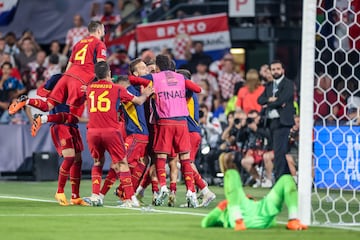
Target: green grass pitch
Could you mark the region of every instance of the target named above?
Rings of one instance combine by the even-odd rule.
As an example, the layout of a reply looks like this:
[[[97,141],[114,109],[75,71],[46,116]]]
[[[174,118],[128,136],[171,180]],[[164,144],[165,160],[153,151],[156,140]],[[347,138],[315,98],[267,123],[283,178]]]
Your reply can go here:
[[[257,240],[272,239],[276,240],[305,239],[327,240],[334,239],[360,239],[360,227],[349,227],[345,229],[322,227],[310,227],[309,231],[295,232],[286,230],[284,225],[280,224],[275,228],[260,230],[247,230],[243,232],[235,232],[230,229],[215,228],[211,229],[200,229],[200,222],[203,216],[213,208],[224,196],[221,187],[210,187],[217,195],[217,199],[207,208],[197,209],[160,207],[156,207],[154,212],[138,209],[133,210],[117,208],[116,198],[110,191],[106,198],[104,207],[84,207],[78,206],[60,207],[53,199],[57,184],[56,182],[24,182],[0,181],[0,239],[7,240],[16,239],[57,240],[72,239],[76,240],[105,239],[125,239],[134,240],[138,239],[155,240],[181,240],[196,239],[201,240],[220,239],[246,239]],[[245,188],[246,192],[259,199],[266,194],[267,190],[259,189]],[[185,192],[184,185],[179,185],[177,196],[177,206],[185,201]],[[82,196],[88,196],[91,191],[90,181],[83,181],[81,187]],[[278,222],[286,222],[286,207],[283,212],[278,218]],[[151,194],[147,189],[145,199],[146,204],[151,202]],[[66,195],[70,197],[68,182]]]

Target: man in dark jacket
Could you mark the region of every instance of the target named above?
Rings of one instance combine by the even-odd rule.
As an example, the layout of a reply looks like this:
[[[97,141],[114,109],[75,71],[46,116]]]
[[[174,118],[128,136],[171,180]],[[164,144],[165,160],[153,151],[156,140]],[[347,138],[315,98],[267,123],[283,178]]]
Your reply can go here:
[[[283,64],[278,60],[274,60],[270,66],[271,73],[274,79],[272,82],[268,82],[262,95],[258,99],[258,103],[264,107],[266,107],[266,116],[269,120],[274,153],[275,154],[274,165],[274,170],[275,180],[278,180],[283,174],[291,174],[285,157],[288,147],[288,138],[290,130],[294,123],[294,118],[295,110],[293,105],[294,95],[293,97],[294,89],[293,82],[285,77]]]

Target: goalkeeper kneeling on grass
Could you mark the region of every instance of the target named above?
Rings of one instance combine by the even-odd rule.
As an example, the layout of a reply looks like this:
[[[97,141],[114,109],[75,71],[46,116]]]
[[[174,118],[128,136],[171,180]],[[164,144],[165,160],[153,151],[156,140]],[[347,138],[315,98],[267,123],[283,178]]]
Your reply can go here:
[[[234,228],[234,230],[239,231],[248,229],[259,229],[268,228],[276,224],[276,217],[281,211],[284,201],[289,211],[289,220],[286,227],[290,230],[306,230],[307,226],[302,224],[297,218],[298,206],[298,194],[296,185],[291,175],[283,175],[276,183],[267,195],[261,201],[255,201],[247,197],[243,189],[241,179],[235,165],[231,160],[224,164],[225,171],[224,182],[224,188],[226,200],[221,201],[202,221],[201,225],[203,228],[214,227]]]

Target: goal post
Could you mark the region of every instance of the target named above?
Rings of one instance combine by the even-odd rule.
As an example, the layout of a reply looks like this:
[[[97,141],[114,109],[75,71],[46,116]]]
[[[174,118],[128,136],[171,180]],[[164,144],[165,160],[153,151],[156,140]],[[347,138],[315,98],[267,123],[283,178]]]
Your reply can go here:
[[[304,0],[303,7],[303,17],[300,90],[300,122],[298,174],[299,210],[299,217],[304,224],[320,225],[318,224],[356,226],[360,226],[360,68],[360,0]]]
[[[313,116],[313,101],[309,100],[313,98],[313,83],[315,68],[315,38],[316,30],[315,32],[316,18],[316,4],[317,0],[304,0],[303,5],[302,45],[301,54],[301,60],[300,103],[300,121],[299,144],[298,178],[298,195],[299,217],[302,222],[309,225],[311,222],[311,197],[312,175],[312,153],[313,151],[312,146]]]

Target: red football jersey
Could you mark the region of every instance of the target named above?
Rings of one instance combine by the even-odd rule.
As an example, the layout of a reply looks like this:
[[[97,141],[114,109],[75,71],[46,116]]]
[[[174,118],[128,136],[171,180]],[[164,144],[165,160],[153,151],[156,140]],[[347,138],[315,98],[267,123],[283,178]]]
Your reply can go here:
[[[114,128],[118,129],[122,126],[119,122],[118,114],[118,110],[121,103],[125,103],[131,101],[135,96],[129,93],[128,93],[126,89],[109,81],[101,80],[90,84],[87,89],[87,100],[89,116],[88,128]]]
[[[105,43],[93,36],[89,36],[76,43],[72,50],[72,53],[69,61],[72,62],[71,67],[65,73],[73,76],[80,80],[85,84],[88,84],[95,78],[94,67],[97,61],[97,58],[101,58],[106,59],[106,48]]]

